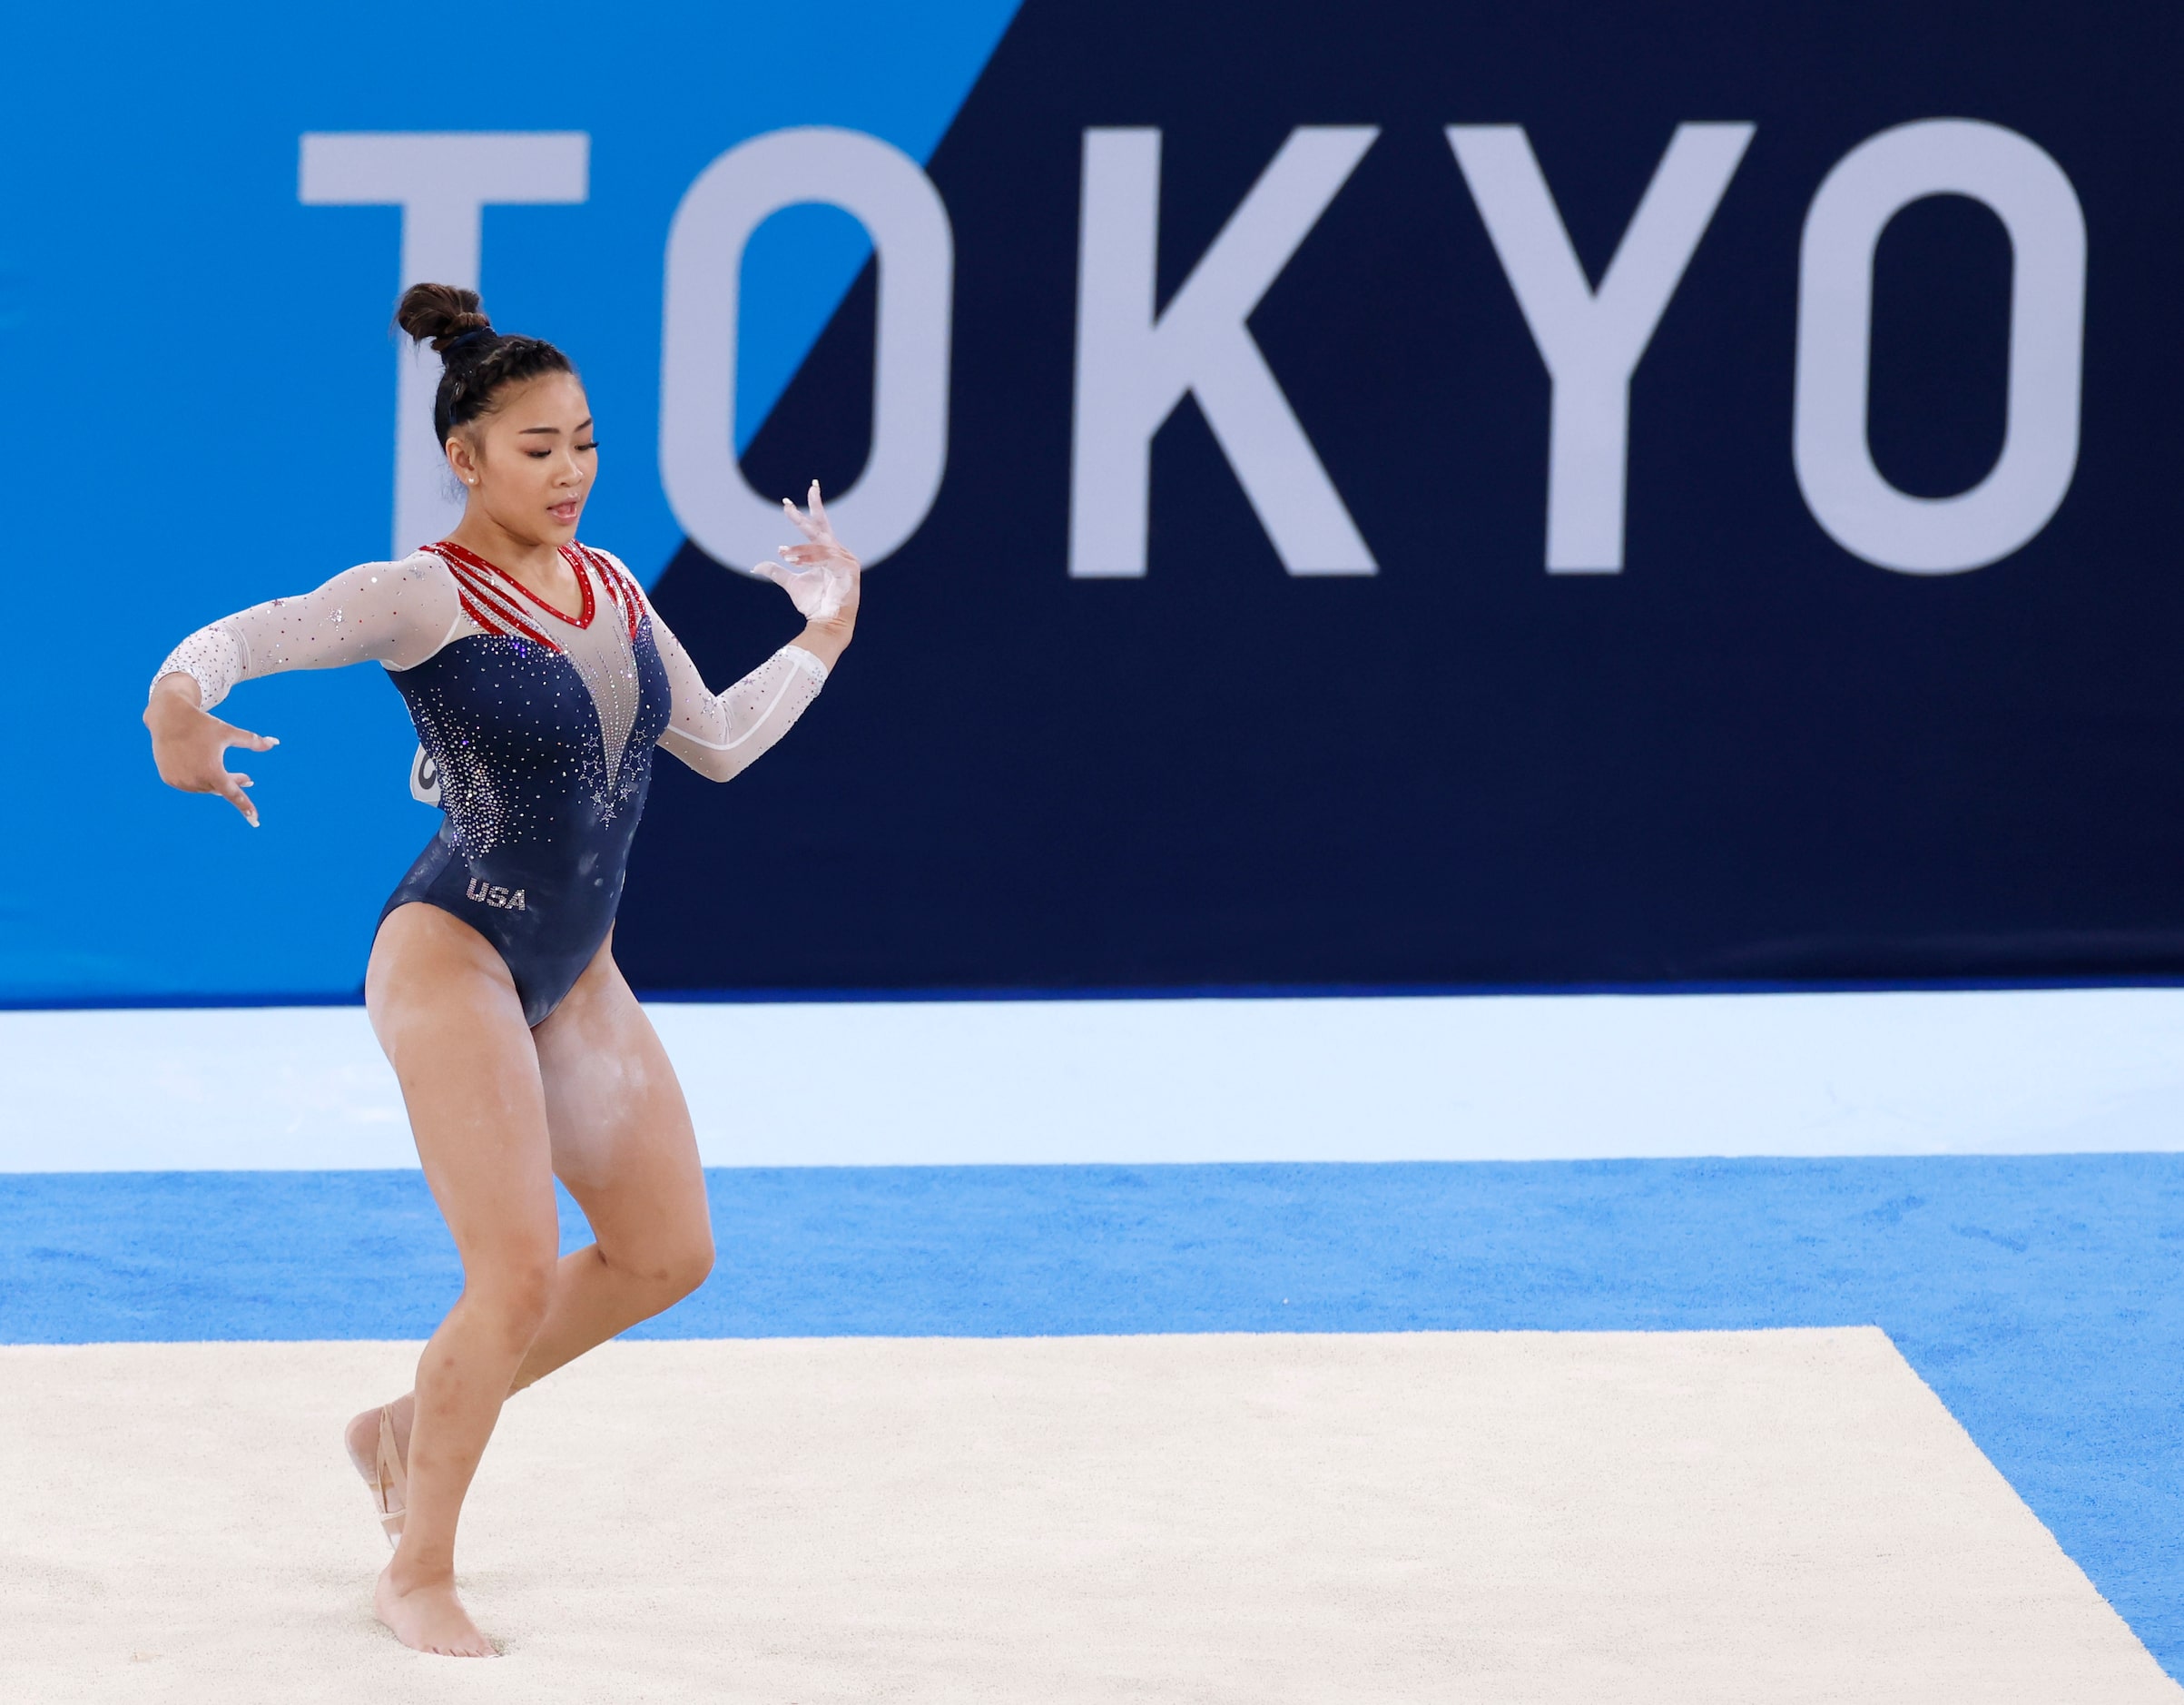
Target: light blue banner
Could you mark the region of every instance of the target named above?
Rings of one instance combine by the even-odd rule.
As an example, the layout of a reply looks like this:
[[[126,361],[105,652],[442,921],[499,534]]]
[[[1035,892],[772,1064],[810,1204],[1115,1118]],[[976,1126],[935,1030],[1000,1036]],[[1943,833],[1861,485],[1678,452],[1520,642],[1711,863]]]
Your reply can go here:
[[[654,4],[608,11],[551,1],[422,13],[385,6],[239,5],[21,12],[11,22],[0,345],[18,508],[13,696],[29,736],[8,802],[0,887],[0,1000],[340,993],[357,987],[379,902],[434,825],[400,785],[412,736],[398,699],[374,669],[254,685],[224,709],[284,744],[251,764],[266,827],[253,835],[229,809],[159,787],[138,719],[150,674],[174,640],[216,616],[387,555],[394,528],[397,350],[387,326],[400,280],[405,214],[398,205],[306,204],[300,168],[306,134],[412,132],[561,133],[584,138],[582,199],[482,209],[479,281],[497,324],[562,343],[584,370],[602,429],[603,472],[584,532],[652,577],[682,542],[657,467],[663,269],[670,222],[689,185],[726,149],[786,126],[841,125],[927,160],[1015,11],[1015,0],[778,6]],[[861,264],[869,246],[845,213],[803,207],[775,217],[745,251],[735,436],[747,442]]]

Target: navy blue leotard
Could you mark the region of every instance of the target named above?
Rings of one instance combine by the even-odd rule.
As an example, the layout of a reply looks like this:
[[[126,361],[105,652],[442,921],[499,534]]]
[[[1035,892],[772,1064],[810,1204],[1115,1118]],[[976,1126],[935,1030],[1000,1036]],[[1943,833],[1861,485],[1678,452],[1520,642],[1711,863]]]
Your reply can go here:
[[[628,641],[627,668],[617,686],[627,723],[607,727],[602,699],[563,646],[553,642],[552,607],[526,608],[514,600],[527,591],[457,547],[432,547],[454,572],[471,618],[489,630],[455,639],[421,664],[392,674],[439,782],[443,823],[381,911],[422,901],[469,923],[495,945],[507,964],[530,1025],[549,1016],[595,955],[615,917],[632,841],[647,796],[653,751],[670,719],[672,691],[644,602],[608,563],[588,553],[568,552],[585,598],[576,626],[606,619],[623,624]],[[587,568],[608,594],[597,598]]]
[[[381,911],[422,902],[475,927],[503,956],[531,1024],[548,1017],[598,951],[612,926],[657,745],[713,781],[731,780],[791,728],[826,681],[825,663],[802,646],[788,645],[723,692],[714,695],[626,569],[609,555],[574,543],[562,550],[582,595],[579,611],[557,611],[515,579],[451,540],[396,561],[357,566],[303,596],[271,599],[197,630],[174,649],[160,670],[192,675],[204,709],[219,705],[237,683],[275,673],[378,660],[408,702],[426,764],[437,773],[442,825]]]

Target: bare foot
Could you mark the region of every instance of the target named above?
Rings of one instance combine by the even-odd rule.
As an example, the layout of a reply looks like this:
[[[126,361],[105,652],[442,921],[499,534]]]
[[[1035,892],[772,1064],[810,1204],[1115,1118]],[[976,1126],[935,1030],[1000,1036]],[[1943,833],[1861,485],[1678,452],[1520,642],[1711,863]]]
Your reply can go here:
[[[387,1520],[385,1511],[390,1507],[398,1512],[404,1501],[406,1474],[397,1475],[392,1487],[384,1490],[379,1458],[380,1408],[373,1407],[354,1417],[345,1429],[345,1445],[352,1464],[372,1493],[375,1504],[382,1510],[382,1524],[391,1543],[398,1540],[404,1524],[399,1513]],[[414,1406],[413,1395],[406,1395],[389,1404],[396,1453],[401,1465],[407,1464]]]
[[[473,1622],[460,1601],[451,1581],[436,1581],[400,1591],[392,1581],[396,1566],[392,1562],[379,1577],[374,1594],[374,1611],[405,1645],[421,1652],[463,1657],[498,1657],[497,1647]]]

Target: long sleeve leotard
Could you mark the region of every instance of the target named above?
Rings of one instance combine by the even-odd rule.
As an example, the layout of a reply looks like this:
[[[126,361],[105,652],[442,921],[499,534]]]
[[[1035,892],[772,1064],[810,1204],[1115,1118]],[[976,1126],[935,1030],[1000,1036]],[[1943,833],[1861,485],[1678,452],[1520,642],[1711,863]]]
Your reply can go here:
[[[302,596],[275,599],[213,623],[183,640],[158,672],[191,675],[209,711],[239,682],[284,671],[379,661],[405,698],[424,751],[438,774],[442,824],[380,914],[414,901],[436,905],[474,926],[501,951],[532,1025],[548,1017],[595,953],[612,924],[656,744],[712,780],[730,780],[778,741],[820,692],[828,669],[812,652],[787,646],[722,694],[708,692],[695,665],[617,558],[579,545],[564,547],[583,600],[574,615],[556,609],[497,568],[448,542],[397,562],[360,565]]]

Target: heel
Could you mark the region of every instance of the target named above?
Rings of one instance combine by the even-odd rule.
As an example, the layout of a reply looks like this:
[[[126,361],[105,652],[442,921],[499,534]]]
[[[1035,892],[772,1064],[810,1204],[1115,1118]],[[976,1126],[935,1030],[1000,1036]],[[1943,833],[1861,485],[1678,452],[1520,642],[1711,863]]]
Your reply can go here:
[[[391,1547],[398,1544],[404,1527],[407,1500],[407,1471],[397,1448],[390,1406],[381,1406],[379,1416],[373,1493],[380,1522]]]

